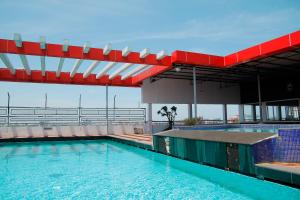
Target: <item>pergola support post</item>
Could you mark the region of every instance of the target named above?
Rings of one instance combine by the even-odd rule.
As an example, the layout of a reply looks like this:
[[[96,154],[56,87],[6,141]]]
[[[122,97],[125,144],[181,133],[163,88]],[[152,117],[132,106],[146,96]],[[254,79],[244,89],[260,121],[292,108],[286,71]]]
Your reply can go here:
[[[193,117],[192,108],[192,104],[188,104],[188,119],[192,119]]]
[[[298,111],[298,119],[300,122],[300,98],[298,101],[298,107],[297,105]]]
[[[267,103],[266,102],[262,102],[261,105],[261,122],[266,122],[267,120]]]
[[[260,75],[258,72],[257,77],[257,84],[258,94],[258,98],[260,113],[260,120],[261,124],[262,122],[266,121],[266,108],[263,108],[262,102],[261,91],[261,82]]]
[[[226,124],[228,123],[227,116],[227,104],[223,104],[223,123]]]
[[[255,123],[257,121],[256,112],[256,105],[251,105],[252,114],[252,118]]]
[[[279,104],[277,107],[276,105],[277,112],[277,116],[278,114],[277,119],[279,121],[283,120],[282,119],[281,107]]]
[[[239,104],[239,122],[241,123],[245,122],[244,113],[244,104]]]
[[[148,123],[149,131],[152,135],[153,132],[152,125],[152,103],[148,103],[148,107],[147,111]]]
[[[194,117],[197,118],[197,88],[196,73],[196,69],[197,68],[193,67],[193,92],[194,108]]]

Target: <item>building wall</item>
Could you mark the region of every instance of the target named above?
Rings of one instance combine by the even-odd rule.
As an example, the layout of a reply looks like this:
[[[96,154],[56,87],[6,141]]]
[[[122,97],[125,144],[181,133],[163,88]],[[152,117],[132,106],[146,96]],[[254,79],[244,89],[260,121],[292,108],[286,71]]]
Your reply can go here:
[[[159,103],[188,104],[193,103],[193,86],[191,80],[165,79],[161,79],[151,83],[149,79],[143,82],[142,89],[142,103]],[[237,84],[233,84],[214,82],[209,82],[197,81],[197,102],[200,104],[240,104],[240,86]]]
[[[228,163],[227,144],[222,142],[217,142],[197,140],[182,138],[168,137],[164,136],[154,135],[153,138],[153,146],[154,150],[161,153],[171,155],[183,159],[199,163],[216,167],[224,169],[229,168]],[[238,158],[239,166],[237,171],[241,173],[255,175],[255,166],[252,147],[251,145],[238,144]],[[229,170],[234,170],[233,168]]]

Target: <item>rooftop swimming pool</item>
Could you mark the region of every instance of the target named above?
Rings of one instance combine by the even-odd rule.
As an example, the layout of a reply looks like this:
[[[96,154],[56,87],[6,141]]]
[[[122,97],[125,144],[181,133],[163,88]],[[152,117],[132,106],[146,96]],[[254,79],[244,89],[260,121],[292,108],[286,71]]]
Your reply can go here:
[[[298,124],[293,125],[293,124],[244,124],[228,124],[224,125],[206,125],[186,126],[180,126],[176,127],[176,128],[184,130],[201,130],[216,131],[235,132],[253,132],[257,133],[264,132],[274,133],[278,133],[280,129],[300,129],[300,125]]]
[[[300,190],[286,186],[258,179],[197,164],[130,146],[108,140],[97,140],[92,141],[35,142],[19,143],[0,143],[0,199],[223,199],[274,199],[300,199]]]
[[[259,133],[263,132],[278,133],[279,128],[246,128],[241,127],[237,128],[228,128],[212,129],[217,131],[238,132],[250,132]]]

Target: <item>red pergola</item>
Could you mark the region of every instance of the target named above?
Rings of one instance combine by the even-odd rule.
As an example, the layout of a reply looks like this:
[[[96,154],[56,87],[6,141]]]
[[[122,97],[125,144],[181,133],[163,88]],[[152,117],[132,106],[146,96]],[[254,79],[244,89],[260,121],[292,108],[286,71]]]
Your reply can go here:
[[[300,49],[300,30],[251,47],[226,56],[218,56],[177,50],[173,52],[171,56],[162,51],[157,54],[151,54],[148,49],[138,52],[133,52],[126,48],[122,50],[113,50],[110,45],[106,45],[103,49],[99,48],[91,48],[87,43],[83,47],[64,44],[54,44],[46,43],[45,39],[41,38],[40,42],[36,42],[22,41],[21,36],[16,33],[14,40],[0,39],[0,58],[5,66],[0,69],[0,81],[26,82],[41,83],[69,84],[90,85],[103,85],[116,86],[139,87],[145,79],[161,74],[166,71],[170,70],[175,66],[179,64],[190,66],[224,69],[230,68],[241,64],[250,62],[296,49]],[[39,56],[41,61],[41,70],[31,70],[26,57],[27,56]],[[56,71],[46,71],[45,57],[55,57],[59,58],[57,69]],[[14,68],[6,54],[15,54],[19,55],[24,68],[20,69]],[[76,59],[71,72],[62,72],[64,59],[71,59]],[[91,60],[93,62],[84,73],[77,73],[78,69],[84,60]],[[106,66],[101,68],[99,73],[94,73],[97,67],[100,62],[105,62]],[[126,74],[120,74],[135,65],[138,65]],[[108,70],[115,68],[115,72],[108,74]],[[116,63],[122,63],[122,66],[117,67]]]

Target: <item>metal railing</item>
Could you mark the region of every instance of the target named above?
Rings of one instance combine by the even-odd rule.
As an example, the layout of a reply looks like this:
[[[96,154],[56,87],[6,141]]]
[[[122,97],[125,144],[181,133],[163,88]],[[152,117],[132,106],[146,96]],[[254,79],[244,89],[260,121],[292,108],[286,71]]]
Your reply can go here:
[[[1,106],[0,109],[0,125],[32,125],[47,124],[60,125],[79,124],[92,124],[105,123],[108,115],[108,121],[111,123],[141,123],[146,121],[146,110],[143,108],[109,108],[106,116],[106,108],[72,108],[32,107],[5,107]]]

